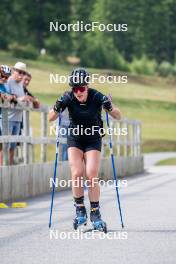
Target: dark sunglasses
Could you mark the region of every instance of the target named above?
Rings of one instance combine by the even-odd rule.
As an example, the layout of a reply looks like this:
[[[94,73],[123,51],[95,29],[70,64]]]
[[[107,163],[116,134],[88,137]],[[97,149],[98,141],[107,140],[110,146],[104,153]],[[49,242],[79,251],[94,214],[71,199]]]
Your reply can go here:
[[[72,89],[74,93],[77,93],[79,91],[80,92],[84,92],[86,89],[86,87],[73,87]]]
[[[18,74],[22,75],[25,75],[25,72],[24,71],[16,70],[18,73]]]

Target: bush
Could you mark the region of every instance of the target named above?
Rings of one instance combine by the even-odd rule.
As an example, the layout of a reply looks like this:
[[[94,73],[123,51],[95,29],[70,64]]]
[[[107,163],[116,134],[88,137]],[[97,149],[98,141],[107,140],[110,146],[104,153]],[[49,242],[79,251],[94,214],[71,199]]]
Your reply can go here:
[[[166,77],[174,72],[171,71],[173,71],[172,66],[169,62],[165,61],[163,61],[158,67],[158,71],[159,75],[163,77]]]
[[[129,69],[128,64],[123,57],[118,51],[118,50],[114,48],[110,48],[108,44],[104,41],[100,40],[101,41],[88,43],[86,47],[84,52],[81,53],[81,62],[88,67],[97,68],[95,67],[102,68],[109,68],[116,69],[120,71],[128,71]]]
[[[150,75],[154,75],[156,71],[157,64],[155,60],[149,60],[144,54],[140,59],[136,58],[134,58],[130,65],[130,71],[131,73],[140,74]]]
[[[21,46],[17,44],[19,43],[14,43],[9,45],[9,49],[15,57],[27,59],[33,59],[33,60],[37,59],[38,55],[39,55],[37,51],[31,44],[27,44],[26,46]]]
[[[0,36],[0,49],[5,50],[8,48],[8,42],[5,38]]]
[[[173,64],[172,71],[173,76],[176,76],[176,63],[174,66]]]
[[[116,50],[117,51],[113,51],[112,56],[113,61],[114,59],[114,68],[120,71],[128,72],[130,69],[129,64],[120,53]]]
[[[62,50],[63,45],[58,37],[54,35],[51,35],[50,37],[45,40],[45,47],[47,51],[51,54],[55,56],[59,54],[58,53]]]
[[[51,55],[47,54],[43,55],[40,54],[38,58],[40,61],[45,62],[56,62],[55,58]]]
[[[88,67],[90,67],[95,68],[93,67],[103,68],[103,66],[106,67],[106,65],[107,61],[105,48],[102,44],[98,45],[98,43],[94,43],[94,45],[87,45],[86,49],[85,51],[81,53],[81,63]]]

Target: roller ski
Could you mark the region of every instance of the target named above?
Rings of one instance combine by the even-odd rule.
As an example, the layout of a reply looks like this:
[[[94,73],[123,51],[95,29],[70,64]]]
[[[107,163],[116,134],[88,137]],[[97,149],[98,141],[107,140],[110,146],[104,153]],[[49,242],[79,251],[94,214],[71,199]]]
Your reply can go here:
[[[86,209],[84,205],[79,205],[75,204],[76,210],[76,217],[73,221],[73,226],[74,230],[77,230],[79,226],[84,225],[84,226],[87,225],[87,214]]]
[[[101,215],[100,212],[99,207],[95,207],[97,208],[91,208],[90,217],[91,223],[92,221],[93,229],[96,230],[101,231],[105,233],[107,233],[107,226],[105,222],[101,219]]]

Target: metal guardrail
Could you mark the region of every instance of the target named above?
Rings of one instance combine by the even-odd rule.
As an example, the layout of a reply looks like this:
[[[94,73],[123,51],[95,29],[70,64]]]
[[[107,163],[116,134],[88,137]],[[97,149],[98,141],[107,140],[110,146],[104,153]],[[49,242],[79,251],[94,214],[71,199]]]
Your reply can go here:
[[[12,142],[18,142],[23,143],[23,156],[24,164],[29,164],[31,160],[34,161],[30,157],[31,153],[30,148],[37,144],[41,144],[41,152],[40,154],[42,163],[47,161],[47,145],[56,143],[56,137],[48,137],[48,121],[47,116],[50,108],[47,106],[41,106],[39,109],[33,108],[32,104],[19,102],[17,105],[11,104],[5,101],[4,103],[0,103],[0,107],[2,111],[2,136],[0,136],[0,143],[3,143],[3,164],[8,166],[8,144]],[[111,128],[116,128],[117,131],[121,131],[125,128],[127,132],[127,135],[114,135],[112,138],[114,151],[114,155],[127,157],[128,156],[136,157],[141,155],[141,122],[136,120],[123,119],[119,121],[114,120],[110,117],[110,124]],[[13,109],[23,110],[23,135],[19,136],[13,136],[9,135],[8,122],[8,110]],[[29,117],[31,111],[38,112],[41,116],[41,126],[40,124],[41,132],[41,137],[34,137],[30,136],[30,121]],[[103,139],[102,152],[102,156],[104,157],[111,154],[108,151],[108,136],[106,135]],[[60,143],[66,143],[66,138],[60,138]]]

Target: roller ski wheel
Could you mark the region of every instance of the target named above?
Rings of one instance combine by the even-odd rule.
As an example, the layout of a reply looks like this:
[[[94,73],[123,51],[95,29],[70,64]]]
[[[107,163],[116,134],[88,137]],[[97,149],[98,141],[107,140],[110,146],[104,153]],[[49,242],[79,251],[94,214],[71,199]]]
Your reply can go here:
[[[100,208],[92,208],[90,214],[90,219],[92,223],[94,231],[95,230],[102,231],[102,232],[107,233],[107,226],[105,222],[101,219],[101,215],[99,209]]]
[[[75,205],[76,209],[76,217],[73,221],[73,226],[74,230],[77,230],[79,226],[83,225],[86,226],[87,224],[87,215],[85,206]]]

